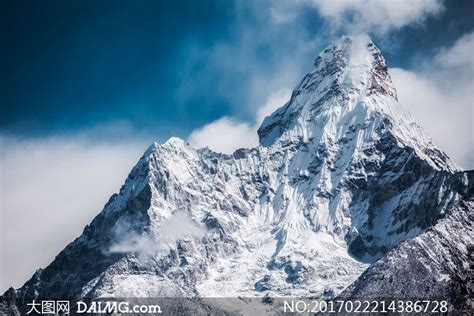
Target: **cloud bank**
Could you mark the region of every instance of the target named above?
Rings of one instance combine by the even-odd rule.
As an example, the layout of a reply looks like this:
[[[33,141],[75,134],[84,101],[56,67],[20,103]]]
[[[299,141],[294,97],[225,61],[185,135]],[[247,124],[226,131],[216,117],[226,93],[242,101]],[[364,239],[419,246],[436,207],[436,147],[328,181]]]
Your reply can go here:
[[[473,76],[474,72],[474,59],[472,54],[474,50],[474,33],[469,33],[457,40],[453,46],[441,49],[432,60],[428,60],[417,70],[413,71],[397,68],[390,70],[401,103],[405,105],[432,137],[435,143],[452,158],[454,162],[467,169],[474,169],[474,133],[472,125],[474,118],[474,98],[473,94],[474,82]]]
[[[80,235],[84,226],[101,210],[113,192],[117,192],[127,175],[146,147],[147,141],[126,139],[112,141],[98,140],[96,131],[90,131],[81,134],[57,137],[49,137],[34,139],[21,139],[13,137],[0,136],[1,150],[0,170],[1,208],[0,249],[1,255],[0,266],[0,292],[11,286],[20,287],[38,267],[47,265],[66,245]]]
[[[208,147],[215,151],[229,154],[233,153],[236,149],[254,147],[258,145],[258,138],[257,131],[264,118],[272,113],[277,109],[285,104],[290,98],[291,94],[291,90],[287,89],[282,89],[276,91],[268,96],[264,104],[258,107],[255,116],[255,121],[252,123],[242,122],[230,117],[224,117],[219,119],[193,131],[188,138],[188,142],[195,148]]]
[[[229,154],[233,153],[236,149],[255,146],[258,142],[258,138],[254,126],[245,122],[240,122],[235,119],[227,117],[224,117],[219,119],[193,131],[188,138],[188,142],[195,148],[208,147],[215,151]]]
[[[134,232],[129,232],[129,226],[122,227],[121,225],[115,227],[115,237],[119,240],[109,248],[109,253],[127,253],[132,252],[136,254],[140,260],[145,260],[151,256],[154,256],[168,252],[170,248],[175,248],[177,242],[184,239],[192,239],[204,237],[206,229],[191,218],[189,214],[181,211],[177,211],[168,218],[164,219],[153,233],[155,235],[149,235],[145,234],[141,235]]]
[[[392,0],[388,1],[372,0],[313,0],[311,2],[318,10],[321,15],[328,20],[333,28],[341,28],[352,33],[366,32],[377,33],[384,33],[392,30],[396,30],[411,24],[420,24],[425,21],[427,17],[438,14],[443,11],[444,7],[441,0]]]

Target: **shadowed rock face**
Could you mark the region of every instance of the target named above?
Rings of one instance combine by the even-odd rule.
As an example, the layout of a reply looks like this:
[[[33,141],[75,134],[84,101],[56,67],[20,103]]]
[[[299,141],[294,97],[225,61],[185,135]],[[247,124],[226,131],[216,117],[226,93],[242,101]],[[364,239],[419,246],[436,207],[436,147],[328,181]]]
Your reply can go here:
[[[474,244],[474,189],[472,185],[463,191],[463,201],[450,207],[443,218],[434,225],[415,238],[404,241],[385,256],[372,265],[352,284],[337,299],[365,299],[402,298],[433,300],[444,300],[449,301],[453,312],[467,312],[472,311],[472,301],[474,286],[474,260],[473,256]],[[474,176],[474,172],[458,173],[456,177],[464,177],[472,183]]]
[[[83,234],[64,249],[48,267],[39,271],[20,289],[7,291],[0,299],[0,311],[7,313],[21,312],[33,298],[66,298],[74,300],[107,296],[134,297],[298,296],[332,298],[356,280],[371,263],[381,271],[392,267],[380,263],[404,245],[422,238],[443,221],[462,236],[469,224],[457,227],[454,210],[464,210],[462,214],[472,214],[472,174],[460,171],[445,154],[436,148],[422,129],[400,105],[380,51],[365,37],[343,38],[319,54],[312,70],[295,89],[289,102],[265,119],[259,131],[260,147],[249,149],[239,149],[232,156],[216,153],[206,148],[195,150],[176,137],[161,145],[152,144],[132,171],[118,194],[113,195],[100,214],[84,230]],[[407,297],[410,290],[404,273],[394,271],[391,286]],[[437,279],[429,291],[423,292],[421,284],[413,285],[413,291],[432,297],[443,283]],[[439,253],[426,257],[426,266],[443,252],[444,242],[440,242]],[[463,261],[452,260],[452,264],[459,268]],[[423,251],[421,247],[411,247],[412,252]],[[447,253],[457,254],[454,248]]]

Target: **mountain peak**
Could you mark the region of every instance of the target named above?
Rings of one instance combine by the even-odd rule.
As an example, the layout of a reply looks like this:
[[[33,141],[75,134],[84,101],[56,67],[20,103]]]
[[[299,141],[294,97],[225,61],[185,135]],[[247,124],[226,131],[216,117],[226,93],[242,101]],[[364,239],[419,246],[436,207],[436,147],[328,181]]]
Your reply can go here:
[[[366,34],[361,34],[352,36],[343,36],[321,52],[315,60],[312,71],[303,80],[297,87],[296,91],[303,90],[309,88],[309,93],[316,92],[321,93],[328,89],[337,89],[349,93],[356,93],[360,94],[364,93],[368,95],[375,93],[393,97],[397,99],[396,92],[391,80],[385,60],[380,50],[371,40]],[[317,87],[317,91],[312,90]]]
[[[355,53],[359,56],[366,55],[363,57],[369,57],[372,53],[371,48],[376,46],[375,45],[367,34],[359,34],[355,35],[344,35],[342,36],[332,44],[327,47],[320,55],[323,55],[325,51],[334,46],[338,50],[343,50],[350,54]]]
[[[337,152],[340,144],[352,139],[357,140],[353,145],[352,150],[359,151],[368,146],[372,146],[387,130],[393,135],[401,147],[408,146],[414,149],[417,155],[427,161],[437,169],[456,170],[455,166],[443,153],[436,149],[430,138],[414,120],[408,111],[399,104],[383,55],[366,34],[356,36],[344,36],[322,51],[316,58],[312,69],[295,88],[290,99],[286,104],[264,119],[258,133],[261,145],[265,147],[274,146],[278,148],[300,143]]]
[[[365,65],[372,60],[373,47],[378,50],[368,35],[363,34],[348,36],[344,35],[323,50],[318,56],[319,57],[331,60],[334,56],[336,52],[342,52],[351,58],[355,57],[352,61],[352,65],[362,64]]]
[[[355,36],[344,36],[322,51],[315,60],[312,70],[306,75],[293,91],[290,101],[264,120],[259,130],[260,143],[264,146],[272,145],[281,136],[291,130],[292,137],[305,134],[311,133],[315,118],[320,118],[319,126],[331,116],[336,114],[341,115],[350,112],[378,112],[387,115],[404,111],[399,109],[393,110],[388,108],[397,102],[397,97],[384,59],[379,49],[375,46],[367,35],[357,35]]]
[[[348,89],[353,89],[368,90],[368,93],[377,92],[392,96],[396,98],[396,93],[391,81],[385,61],[380,51],[366,34],[352,36],[344,36],[340,39],[331,47],[325,50],[325,52],[329,49],[329,56],[323,52],[320,56],[330,63],[335,61],[335,59],[342,58],[344,62],[343,71],[340,75],[339,82],[342,86]],[[316,61],[315,68],[317,68]]]

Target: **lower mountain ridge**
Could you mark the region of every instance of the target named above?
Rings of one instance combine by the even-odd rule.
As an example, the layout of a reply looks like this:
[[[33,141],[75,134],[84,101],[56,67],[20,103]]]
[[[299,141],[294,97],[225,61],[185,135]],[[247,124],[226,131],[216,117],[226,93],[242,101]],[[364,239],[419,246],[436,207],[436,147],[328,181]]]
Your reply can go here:
[[[446,299],[454,310],[467,310],[472,292],[473,207],[474,203],[473,172],[460,170],[432,141],[399,103],[380,50],[365,36],[342,37],[322,52],[316,59],[312,69],[294,90],[290,100],[264,120],[259,130],[260,145],[255,148],[237,150],[231,155],[217,153],[207,148],[195,149],[179,138],[171,138],[165,143],[150,146],[129,175],[119,193],[114,195],[78,238],[65,247],[47,267],[40,269],[19,289],[9,289],[0,299],[0,312],[7,314],[25,314],[26,304],[35,299],[63,299],[78,300],[111,297],[180,297],[195,298],[218,297],[302,297],[323,299],[352,298]]]

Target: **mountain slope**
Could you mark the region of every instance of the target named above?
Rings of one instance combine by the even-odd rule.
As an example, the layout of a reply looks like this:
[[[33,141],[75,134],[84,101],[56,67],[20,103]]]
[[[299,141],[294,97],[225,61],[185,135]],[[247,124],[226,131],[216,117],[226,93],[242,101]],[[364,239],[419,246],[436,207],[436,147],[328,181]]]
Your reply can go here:
[[[447,214],[432,227],[415,238],[405,241],[381,259],[372,265],[351,285],[337,299],[358,299],[407,298],[421,300],[446,300],[452,303],[453,309],[459,312],[465,312],[472,311],[474,283],[474,211],[474,188],[472,184],[466,194],[466,200],[448,210]],[[471,172],[463,175],[466,181],[473,182],[474,174]]]
[[[122,297],[205,296],[304,296],[332,298],[357,279],[367,267],[405,240],[416,237],[435,224],[447,211],[464,203],[468,184],[458,169],[443,152],[437,149],[423,130],[400,105],[381,53],[366,36],[344,37],[323,51],[317,58],[311,71],[295,89],[289,102],[265,119],[259,130],[260,146],[250,149],[240,149],[230,156],[206,149],[194,149],[178,138],[172,138],[162,145],[152,144],[130,174],[120,192],[112,197],[103,210],[84,230],[83,234],[64,249],[48,267],[37,272],[21,289],[8,291],[3,298],[3,306],[20,306],[33,297],[74,299],[110,296]]]

